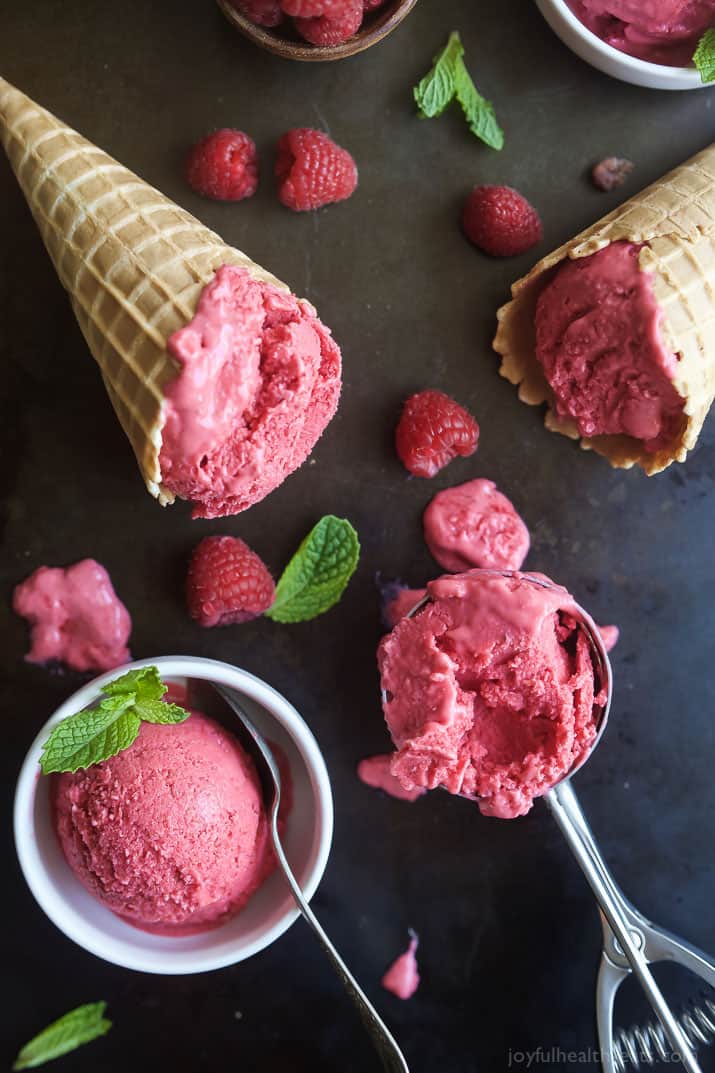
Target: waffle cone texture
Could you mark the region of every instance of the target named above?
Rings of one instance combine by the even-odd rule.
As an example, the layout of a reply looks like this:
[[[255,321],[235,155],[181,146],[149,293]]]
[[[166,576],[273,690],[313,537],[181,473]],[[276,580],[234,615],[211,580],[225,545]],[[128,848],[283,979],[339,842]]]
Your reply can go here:
[[[520,400],[532,405],[547,403],[546,427],[578,440],[579,434],[574,423],[556,416],[553,406],[553,394],[537,359],[534,320],[538,297],[561,261],[589,256],[619,239],[643,245],[639,256],[640,268],[653,274],[655,296],[663,315],[661,331],[665,344],[680,357],[673,385],[684,402],[684,419],[678,438],[653,454],[646,451],[640,441],[621,434],[580,439],[582,447],[600,453],[616,468],[630,468],[637,463],[649,476],[659,472],[675,461],[683,461],[696,442],[715,395],[715,143],[638,194],[546,257],[512,286],[512,300],[497,311],[498,328],[493,347],[502,356],[500,374],[518,387]]]
[[[98,364],[115,411],[131,443],[148,490],[164,505],[173,502],[174,494],[162,485],[160,455],[165,414],[164,386],[179,373],[180,365],[166,350],[166,339],[193,319],[201,292],[223,264],[246,268],[254,278],[286,289],[285,285],[219,237],[190,214],[0,78],[0,137],[92,354]]]

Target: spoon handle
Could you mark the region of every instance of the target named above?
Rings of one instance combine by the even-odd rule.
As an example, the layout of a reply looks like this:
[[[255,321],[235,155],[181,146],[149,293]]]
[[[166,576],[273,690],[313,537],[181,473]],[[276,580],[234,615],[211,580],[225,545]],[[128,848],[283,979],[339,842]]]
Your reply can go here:
[[[284,852],[278,829],[278,821],[281,797],[281,774],[269,745],[242,706],[240,698],[231,688],[213,682],[213,688],[223,699],[238,718],[251,739],[271,780],[272,800],[269,816],[269,827],[273,848],[279,865],[288,883],[294,899],[303,916],[321,943],[332,965],[357,1009],[363,1024],[380,1058],[386,1073],[409,1073],[409,1068],[394,1038],[354,978],[309,906],[294,875]]]
[[[271,817],[271,830],[273,846],[281,868],[287,880],[294,898],[303,916],[321,943],[333,967],[356,1008],[387,1073],[409,1073],[407,1063],[394,1038],[360,987],[319,922],[306,900],[293,874],[282,847],[277,827],[277,811],[273,810]]]
[[[583,872],[597,900],[602,913],[658,1019],[673,1050],[688,1073],[702,1073],[689,1042],[657,984],[648,966],[648,961],[642,948],[644,938],[629,924],[629,907],[602,857],[571,784],[568,778],[551,789],[544,797],[571,850]]]

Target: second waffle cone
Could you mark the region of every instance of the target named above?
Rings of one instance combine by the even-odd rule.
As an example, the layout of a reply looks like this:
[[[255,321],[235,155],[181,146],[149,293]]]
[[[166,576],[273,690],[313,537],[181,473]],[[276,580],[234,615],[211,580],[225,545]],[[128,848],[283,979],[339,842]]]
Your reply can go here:
[[[580,437],[574,424],[557,416],[553,409],[553,395],[536,357],[534,320],[538,296],[563,259],[587,257],[615,241],[624,240],[643,245],[640,255],[641,268],[654,274],[655,297],[664,314],[661,329],[666,345],[680,357],[673,384],[684,401],[685,419],[677,441],[654,453],[648,453],[640,442],[625,435],[582,438],[581,447],[595,450],[616,467],[629,468],[638,463],[649,476],[661,471],[674,461],[682,461],[695,444],[715,395],[715,143],[647,188],[582,233],[542,259],[529,274],[512,285],[512,300],[498,311],[498,328],[493,347],[502,357],[500,373],[519,388],[519,398],[529,404],[547,403],[546,427],[575,439]]]

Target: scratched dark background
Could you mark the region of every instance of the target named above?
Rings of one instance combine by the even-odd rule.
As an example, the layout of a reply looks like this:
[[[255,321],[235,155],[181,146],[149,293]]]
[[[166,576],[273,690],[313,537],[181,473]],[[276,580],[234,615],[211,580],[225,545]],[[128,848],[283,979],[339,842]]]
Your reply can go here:
[[[626,86],[594,71],[565,50],[527,0],[423,0],[393,37],[364,55],[333,65],[295,65],[258,51],[234,33],[209,0],[125,0],[120,4],[36,1],[1,5],[0,62],[2,73],[314,301],[343,348],[345,369],[342,407],[308,464],[247,515],[212,523],[192,522],[185,503],[163,510],[145,493],[130,451],[9,167],[0,158],[0,486],[3,494],[0,623],[2,638],[3,965],[6,979],[0,1062],[6,1068],[24,1040],[74,1004],[105,997],[116,1025],[108,1037],[59,1061],[57,1070],[214,1072],[225,1067],[270,1073],[368,1073],[377,1063],[322,954],[302,923],[251,962],[199,977],[165,978],[133,974],[97,960],[62,937],[34,903],[19,873],[11,838],[11,801],[18,766],[38,727],[81,679],[25,664],[26,628],[8,609],[13,585],[41,564],[66,564],[91,555],[106,565],[135,622],[131,650],[138,657],[180,652],[230,660],[267,679],[293,701],[316,733],[330,768],[336,804],[336,842],[314,907],[403,1044],[413,1073],[493,1073],[508,1067],[509,1051],[589,1049],[595,1045],[593,999],[600,935],[593,900],[543,804],[515,823],[484,819],[470,805],[437,793],[413,806],[386,799],[356,781],[356,761],[387,746],[378,700],[374,652],[380,632],[374,576],[378,570],[418,586],[437,571],[421,539],[420,514],[436,490],[476,476],[491,477],[520,509],[534,536],[528,564],[567,585],[600,622],[618,622],[623,636],[614,654],[616,693],[611,725],[601,749],[576,780],[579,793],[620,883],[645,913],[707,950],[715,950],[713,907],[715,500],[715,426],[711,418],[688,462],[652,479],[619,471],[542,428],[540,412],[520,405],[512,387],[499,377],[490,344],[496,308],[536,255],[494,262],[467,245],[457,225],[460,201],[474,182],[507,182],[536,203],[545,223],[544,253],[615,205],[622,195],[597,193],[584,178],[589,164],[613,152],[637,164],[622,194],[633,193],[713,139],[714,92],[666,93]],[[291,628],[264,621],[220,631],[203,631],[188,620],[181,595],[187,555],[198,538],[214,531],[242,535],[278,572],[308,528],[326,511],[350,517],[362,536],[363,561],[342,603],[325,618]],[[394,456],[390,437],[402,398],[425,385],[443,388],[474,410],[483,428],[479,451],[428,482],[408,478]],[[349,202],[312,215],[293,215],[278,204],[271,177],[273,144],[284,130],[306,124],[328,129],[358,160],[361,186]],[[475,142],[456,113],[428,123],[416,119],[410,89],[453,27],[461,30],[476,83],[495,103],[507,144],[498,154]],[[237,206],[206,202],[182,182],[181,157],[192,140],[223,124],[248,130],[260,148],[264,175],[256,198]],[[420,932],[422,985],[413,1001],[403,1004],[378,987],[385,965],[404,947],[408,925]],[[668,984],[675,1002],[697,988],[677,978]],[[571,1069],[556,1053],[547,1068]],[[620,1007],[619,1022],[639,1012]]]

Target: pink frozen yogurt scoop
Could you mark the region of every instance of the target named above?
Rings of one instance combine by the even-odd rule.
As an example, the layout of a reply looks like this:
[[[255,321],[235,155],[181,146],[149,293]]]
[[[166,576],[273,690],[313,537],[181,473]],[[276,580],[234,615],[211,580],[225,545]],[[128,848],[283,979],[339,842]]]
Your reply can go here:
[[[211,518],[240,512],[263,498],[304,462],[337,409],[341,379],[340,350],[310,304],[269,283],[254,279],[245,268],[223,265],[202,292],[194,319],[170,337],[166,347],[181,369],[176,378],[165,386],[165,420],[160,458],[163,483],[172,492],[193,502],[193,517]]]
[[[189,935],[219,926],[241,910],[274,866],[260,784],[253,763],[236,738],[213,720],[195,711],[185,722],[172,726],[142,723],[138,738],[129,748],[85,770],[54,776],[53,795],[55,826],[64,855],[79,881],[106,907],[141,930],[168,935]]]
[[[592,659],[591,642],[581,626],[582,613],[567,591],[539,575],[507,574],[477,570],[430,582],[427,603],[411,616],[401,620],[378,648],[385,718],[397,749],[391,770],[406,789],[443,787],[453,793],[475,798],[483,814],[510,818],[528,813],[535,799],[562,779],[589,754],[597,733],[593,707],[603,702]]]
[[[684,402],[672,383],[679,357],[668,350],[661,336],[662,313],[655,296],[652,275],[639,266],[640,245],[617,240],[592,255],[562,262],[539,296],[535,315],[536,354],[554,394],[554,408],[559,417],[572,419],[582,437],[621,433],[641,441],[648,452],[655,452],[672,443],[680,433],[684,420]]]
[[[520,570],[529,549],[530,538],[528,529],[507,497],[498,491],[493,481],[482,479],[474,480],[439,492],[427,507],[423,517],[424,537],[431,554],[443,569],[452,572],[460,572],[475,567],[502,570]]]
[[[13,596],[13,609],[31,624],[31,648],[26,657],[29,662],[42,663],[57,660],[78,671],[109,670],[126,662],[131,658],[127,644],[131,631],[131,619],[126,608],[116,595],[106,569],[93,559],[85,559],[67,568],[41,567],[15,588]]]
[[[700,35],[715,24],[715,0],[566,0],[569,6],[583,23],[595,34],[612,47],[648,62],[676,66],[686,66],[691,63]]]

